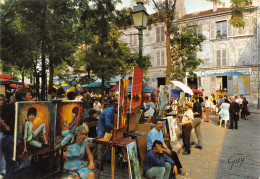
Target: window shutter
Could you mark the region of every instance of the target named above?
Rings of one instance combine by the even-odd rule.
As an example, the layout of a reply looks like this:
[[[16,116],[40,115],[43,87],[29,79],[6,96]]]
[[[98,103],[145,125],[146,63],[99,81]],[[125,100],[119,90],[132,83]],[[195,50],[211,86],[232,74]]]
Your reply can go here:
[[[232,37],[233,35],[233,28],[231,24],[230,25],[230,20],[228,20],[228,37]]]
[[[165,66],[165,52],[163,51],[161,51],[161,66]]]
[[[227,66],[226,61],[227,63],[226,58],[226,49],[222,49],[222,66]]]
[[[202,34],[202,24],[200,25],[198,25],[198,34]]]
[[[161,35],[160,33],[161,37],[161,41],[159,42],[165,42],[165,30],[164,26],[161,26]]]
[[[156,43],[159,43],[160,41],[160,27],[156,27]]]
[[[217,50],[217,67],[220,67],[221,65],[221,50]]]
[[[212,22],[210,24],[210,39],[215,39],[216,36],[215,31],[215,24],[216,23]]]
[[[160,66],[160,52],[159,50],[156,54],[157,58],[157,66]]]

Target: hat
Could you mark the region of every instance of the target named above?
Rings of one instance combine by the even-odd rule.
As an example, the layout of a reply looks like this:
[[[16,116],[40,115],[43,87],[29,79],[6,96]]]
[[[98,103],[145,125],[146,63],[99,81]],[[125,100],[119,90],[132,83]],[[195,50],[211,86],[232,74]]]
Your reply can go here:
[[[188,105],[191,109],[193,105],[192,102],[189,101],[186,103],[187,107]]]

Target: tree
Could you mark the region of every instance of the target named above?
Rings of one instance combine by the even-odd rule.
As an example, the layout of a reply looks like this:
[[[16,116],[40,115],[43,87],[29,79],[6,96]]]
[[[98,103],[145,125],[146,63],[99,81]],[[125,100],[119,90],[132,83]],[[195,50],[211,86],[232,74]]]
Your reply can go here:
[[[205,40],[205,36],[196,33],[197,29],[187,29],[186,27],[182,27],[180,31],[178,25],[174,25],[171,29],[172,29],[172,34],[171,32],[172,37],[171,42],[172,49],[171,50],[172,66],[171,71],[172,73],[171,78],[174,79],[181,81],[186,77],[186,73],[188,73],[188,77],[193,77],[196,75],[192,72],[204,61],[201,59],[197,59],[195,53],[203,50],[202,49],[201,43]]]

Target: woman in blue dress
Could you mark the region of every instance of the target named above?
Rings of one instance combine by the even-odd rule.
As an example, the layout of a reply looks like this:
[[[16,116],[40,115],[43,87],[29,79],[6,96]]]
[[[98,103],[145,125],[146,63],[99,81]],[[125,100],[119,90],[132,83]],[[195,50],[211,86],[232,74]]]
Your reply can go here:
[[[80,175],[81,179],[90,179],[95,178],[94,174],[91,170],[95,169],[94,168],[93,157],[90,150],[88,146],[88,132],[89,130],[87,125],[83,124],[76,133],[76,144],[71,145],[66,149],[64,158],[66,159],[64,166],[65,169],[73,170],[77,171]],[[83,159],[85,154],[87,154],[89,161],[90,161],[88,166]],[[71,174],[76,174],[72,172],[71,172]]]
[[[227,121],[229,121],[230,116],[229,115],[229,109],[230,105],[228,99],[226,99],[225,98],[224,103],[221,104],[220,110],[219,115],[220,113],[220,123],[219,127],[221,127],[222,121],[222,120],[225,121],[225,127],[226,129]]]

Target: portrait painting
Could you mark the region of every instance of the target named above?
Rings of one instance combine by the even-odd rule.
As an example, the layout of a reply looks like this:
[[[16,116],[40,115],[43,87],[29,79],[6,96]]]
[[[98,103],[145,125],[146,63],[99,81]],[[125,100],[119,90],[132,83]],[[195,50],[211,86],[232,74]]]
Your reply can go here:
[[[75,138],[78,130],[83,121],[83,103],[78,101],[64,101],[57,103],[57,115],[55,135],[55,148],[64,147],[62,146],[69,145],[75,143]]]
[[[14,140],[15,146],[14,144],[14,149],[13,158],[14,160],[28,157],[37,154],[43,153],[51,149],[51,137],[53,137],[53,126],[51,126],[55,124],[55,115],[53,115],[53,106],[51,102],[17,102],[16,105],[16,111]],[[54,113],[56,111],[54,108]]]

